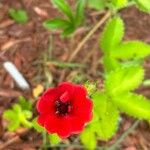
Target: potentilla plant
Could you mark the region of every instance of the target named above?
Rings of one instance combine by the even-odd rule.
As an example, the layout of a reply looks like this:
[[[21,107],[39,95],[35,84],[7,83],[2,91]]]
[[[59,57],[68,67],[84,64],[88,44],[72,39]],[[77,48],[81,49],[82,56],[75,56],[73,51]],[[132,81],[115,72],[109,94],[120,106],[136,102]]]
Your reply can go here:
[[[11,122],[8,126],[8,128],[11,132],[21,126],[31,128],[35,128],[39,133],[44,133],[45,139],[49,138],[49,143],[52,145],[56,145],[64,139],[76,134],[80,134],[79,137],[81,142],[84,146],[84,149],[92,150],[97,148],[97,139],[107,141],[113,137],[117,131],[120,125],[121,115],[123,113],[140,120],[150,120],[150,100],[142,95],[135,92],[135,91],[142,83],[144,79],[144,70],[143,65],[144,59],[150,55],[150,45],[138,40],[128,41],[123,41],[124,31],[125,27],[124,22],[118,13],[119,9],[126,7],[132,4],[137,6],[141,10],[145,12],[150,12],[150,0],[112,0],[104,1],[90,0],[86,1],[82,0],[78,1],[76,12],[73,13],[68,3],[64,0],[53,0],[54,5],[62,12],[66,15],[66,19],[59,18],[44,22],[44,26],[47,28],[59,28],[63,29],[63,35],[67,36],[74,32],[76,28],[80,25],[84,15],[85,2],[87,2],[88,6],[97,9],[109,8],[110,12],[110,18],[106,24],[100,38],[100,48],[103,53],[102,59],[104,71],[103,76],[103,81],[104,85],[103,89],[97,89],[97,85],[87,82],[83,85],[78,85],[68,82],[64,82],[55,87],[51,87],[44,92],[39,98],[36,105],[38,114],[36,118],[32,119],[32,111],[31,106],[34,106],[26,101],[28,100],[23,99],[16,104],[14,104],[12,108],[4,112],[4,118]],[[85,42],[93,32],[93,30],[82,40]],[[14,122],[12,118],[18,118],[18,120]]]

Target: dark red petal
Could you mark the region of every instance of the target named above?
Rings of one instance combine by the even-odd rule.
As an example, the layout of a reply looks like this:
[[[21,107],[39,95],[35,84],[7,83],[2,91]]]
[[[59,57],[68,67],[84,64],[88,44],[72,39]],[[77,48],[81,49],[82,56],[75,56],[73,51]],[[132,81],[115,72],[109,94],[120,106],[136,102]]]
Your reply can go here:
[[[72,95],[74,91],[74,85],[72,83],[68,82],[64,82],[60,84],[59,83],[58,89],[61,94],[62,94],[67,91],[69,94],[70,95]]]
[[[62,117],[52,116],[47,118],[45,123],[45,127],[48,131],[50,133],[57,133],[61,138],[65,138],[69,136],[71,134],[70,119],[66,116],[67,117]]]
[[[37,103],[37,108],[38,112],[42,113],[46,113],[47,111],[47,113],[54,112],[54,105],[56,100],[58,99],[59,95],[57,91],[57,88],[52,88],[54,89],[48,89],[41,97]]]

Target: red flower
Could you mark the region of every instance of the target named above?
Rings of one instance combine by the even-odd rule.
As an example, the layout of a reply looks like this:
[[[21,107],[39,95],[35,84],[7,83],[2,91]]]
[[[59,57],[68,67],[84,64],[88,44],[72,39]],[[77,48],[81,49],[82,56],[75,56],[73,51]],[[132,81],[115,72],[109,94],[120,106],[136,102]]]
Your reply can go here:
[[[42,126],[50,133],[57,133],[61,138],[65,138],[71,135],[71,134],[75,134],[80,133],[83,129],[85,125],[85,123],[90,121],[92,118],[92,106],[93,104],[91,100],[87,97],[87,93],[85,88],[84,87],[80,85],[76,85],[66,82],[62,83],[57,87],[55,88],[50,88],[42,95],[37,104],[37,109],[40,114],[39,113],[38,119],[38,123]]]

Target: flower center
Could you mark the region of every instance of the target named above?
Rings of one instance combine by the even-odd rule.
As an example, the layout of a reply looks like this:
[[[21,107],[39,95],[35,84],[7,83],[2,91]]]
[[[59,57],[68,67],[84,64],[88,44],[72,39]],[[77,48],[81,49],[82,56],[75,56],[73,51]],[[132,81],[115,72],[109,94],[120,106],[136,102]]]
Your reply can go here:
[[[65,102],[66,103],[59,101],[61,100],[57,100],[55,103],[56,113],[57,114],[60,116],[62,116],[66,115],[71,111],[72,107],[69,101]]]

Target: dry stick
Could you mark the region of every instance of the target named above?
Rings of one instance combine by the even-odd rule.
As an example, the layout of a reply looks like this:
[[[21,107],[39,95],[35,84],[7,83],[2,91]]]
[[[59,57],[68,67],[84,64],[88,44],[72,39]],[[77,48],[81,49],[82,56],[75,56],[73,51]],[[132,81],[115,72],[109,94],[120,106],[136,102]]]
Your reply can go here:
[[[72,54],[71,55],[69,59],[69,61],[71,61],[75,58],[77,54],[81,49],[83,46],[90,38],[97,30],[111,15],[112,14],[108,11],[105,15],[94,27],[83,39],[79,44]]]

